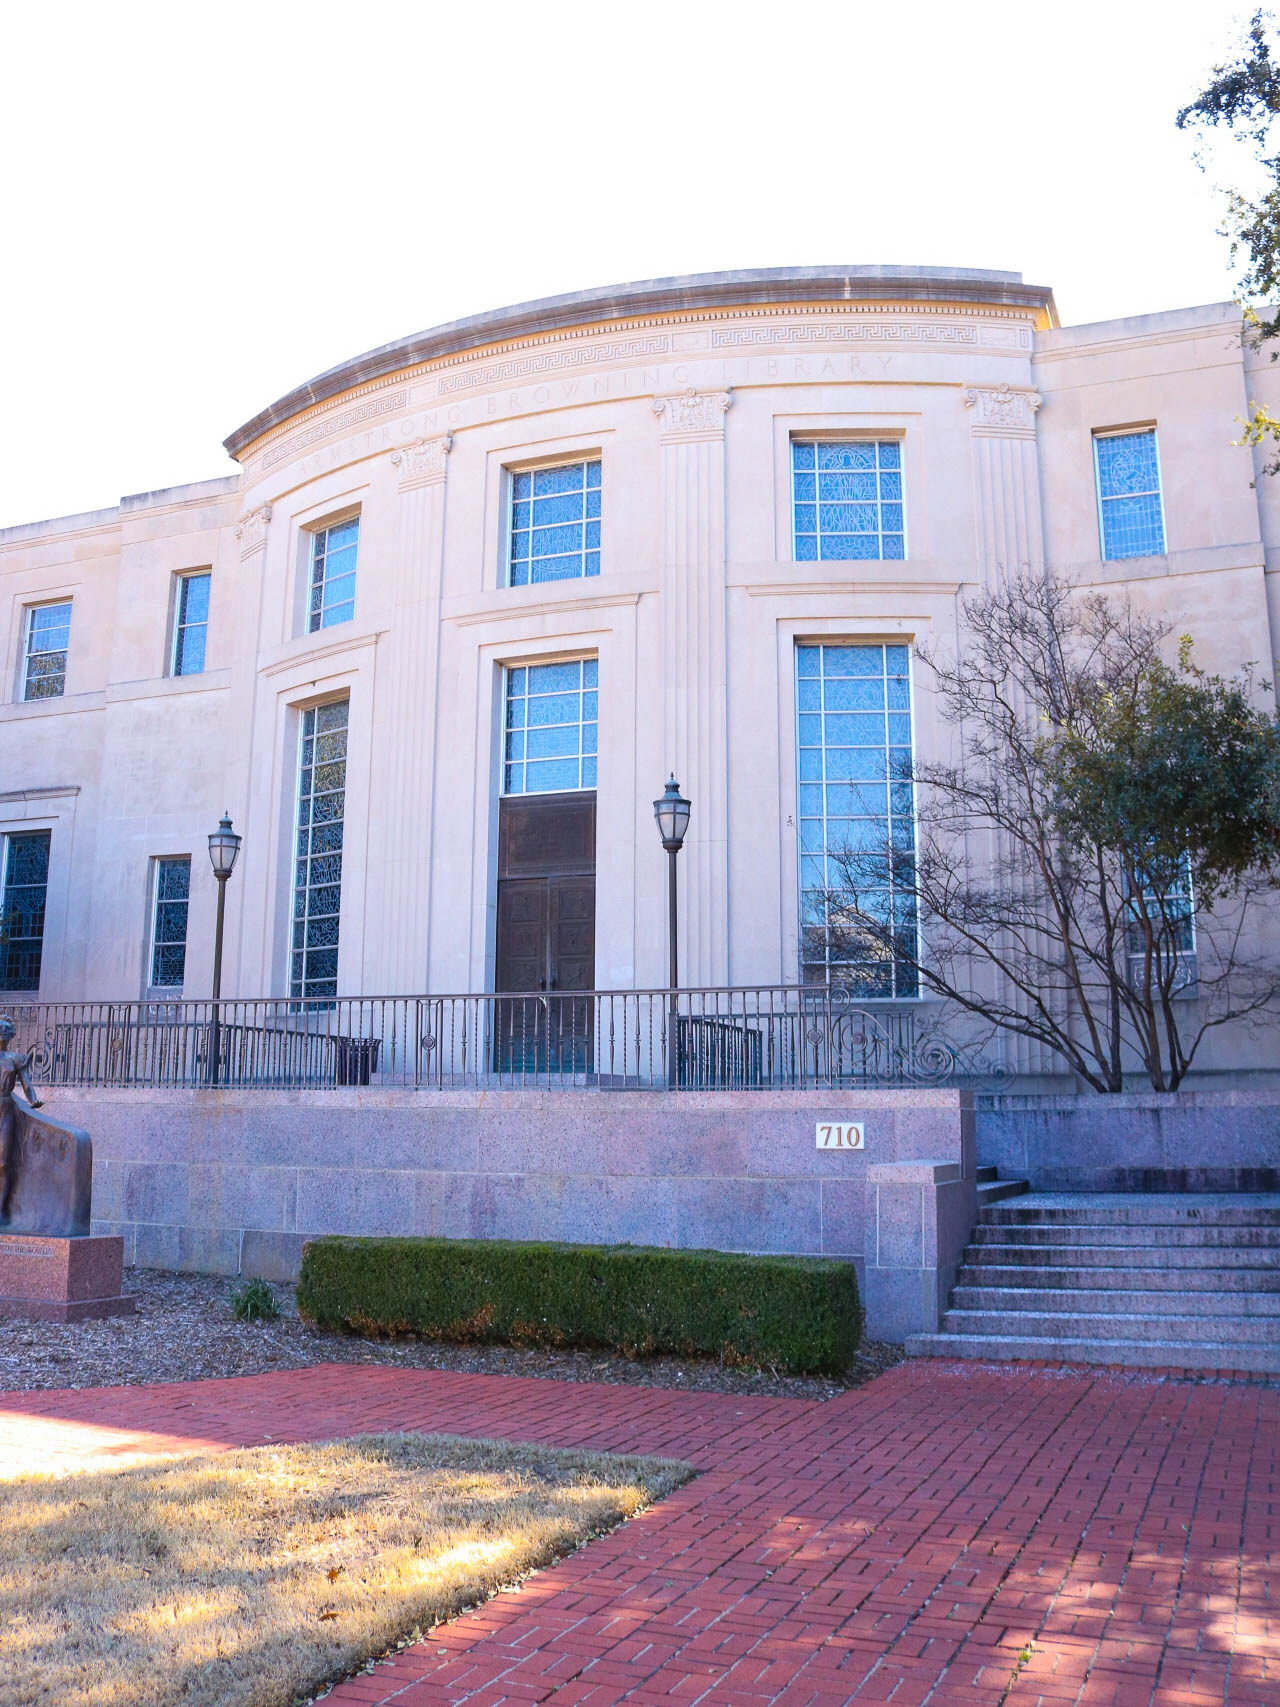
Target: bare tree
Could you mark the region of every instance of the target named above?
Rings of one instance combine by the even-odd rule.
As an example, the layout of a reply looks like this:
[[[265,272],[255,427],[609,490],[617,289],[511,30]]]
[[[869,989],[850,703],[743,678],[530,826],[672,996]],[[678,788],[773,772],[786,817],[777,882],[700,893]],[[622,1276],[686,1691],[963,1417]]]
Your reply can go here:
[[[1177,1089],[1208,1032],[1230,1023],[1276,1018],[1280,967],[1262,944],[1262,914],[1272,912],[1280,867],[1280,724],[1255,703],[1268,687],[1249,671],[1230,681],[1198,669],[1185,636],[1175,666],[1164,659],[1171,630],[1135,614],[1131,606],[1026,572],[965,601],[963,645],[956,657],[921,651],[942,720],[956,731],[956,762],[915,762],[917,845],[846,846],[833,851],[824,920],[835,960],[895,964],[907,977],[986,1024],[1047,1046],[1096,1091],[1122,1091],[1126,1070],[1142,1069],[1158,1091]]]

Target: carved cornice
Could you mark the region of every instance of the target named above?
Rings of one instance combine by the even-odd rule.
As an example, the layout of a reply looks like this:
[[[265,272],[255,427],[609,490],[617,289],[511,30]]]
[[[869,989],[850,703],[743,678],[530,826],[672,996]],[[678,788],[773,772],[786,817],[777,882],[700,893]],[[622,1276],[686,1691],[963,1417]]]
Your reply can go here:
[[[255,552],[264,548],[266,543],[266,530],[272,514],[272,504],[266,503],[246,513],[237,524],[235,530],[236,538],[240,542],[242,558],[247,558]]]
[[[964,392],[965,406],[975,411],[971,429],[975,435],[989,436],[1035,438],[1035,416],[1043,401],[1039,392],[1013,389],[1005,383],[995,388],[967,387]]]
[[[413,441],[392,453],[391,461],[400,471],[399,491],[403,492],[443,482],[446,476],[447,458],[452,446],[452,434]]]
[[[698,392],[691,387],[684,392],[653,397],[652,406],[660,421],[660,437],[665,442],[721,438],[724,432],[724,417],[732,402],[731,391]]]

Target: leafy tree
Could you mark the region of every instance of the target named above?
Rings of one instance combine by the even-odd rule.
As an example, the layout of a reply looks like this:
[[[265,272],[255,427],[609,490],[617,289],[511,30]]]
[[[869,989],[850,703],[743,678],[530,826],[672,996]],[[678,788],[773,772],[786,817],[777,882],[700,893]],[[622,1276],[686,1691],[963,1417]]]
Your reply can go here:
[[[1177,114],[1176,125],[1196,136],[1196,160],[1203,170],[1216,142],[1235,144],[1233,173],[1245,181],[1225,189],[1226,209],[1222,233],[1230,239],[1232,265],[1242,265],[1240,285],[1245,300],[1245,336],[1258,348],[1280,338],[1280,325],[1273,308],[1280,290],[1280,140],[1274,129],[1280,114],[1280,66],[1273,54],[1275,22],[1267,13],[1256,11],[1233,60],[1213,68],[1206,88]],[[1264,406],[1251,399],[1242,442],[1253,445],[1280,440],[1280,421]],[[1264,469],[1266,473],[1280,472],[1279,450]],[[1280,359],[1280,349],[1271,349],[1271,360]]]
[[[964,602],[965,643],[954,658],[925,647],[920,653],[942,721],[955,731],[958,761],[916,763],[917,837],[914,849],[889,842],[835,850],[825,913],[835,955],[849,961],[895,960],[930,991],[993,1028],[1039,1041],[1099,1092],[1118,1092],[1139,1064],[1157,1091],[1176,1090],[1207,1033],[1234,1020],[1259,1024],[1277,1017],[1280,971],[1258,928],[1280,881],[1280,719],[1257,704],[1269,686],[1247,670],[1234,680],[1203,672],[1184,636],[1173,665],[1164,656],[1171,630],[1108,598],[1048,577],[1024,573]]]

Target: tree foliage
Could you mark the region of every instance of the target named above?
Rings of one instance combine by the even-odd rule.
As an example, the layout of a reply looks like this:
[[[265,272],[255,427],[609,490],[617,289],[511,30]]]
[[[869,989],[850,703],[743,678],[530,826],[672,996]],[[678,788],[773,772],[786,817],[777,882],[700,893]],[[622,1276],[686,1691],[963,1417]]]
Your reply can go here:
[[[1280,721],[1257,703],[1268,687],[1247,670],[1234,680],[1201,671],[1185,636],[1173,664],[1165,656],[1171,630],[1098,593],[1083,592],[1051,577],[1023,574],[965,601],[963,647],[955,657],[920,651],[939,715],[955,731],[958,759],[915,764],[918,830],[914,850],[889,844],[836,850],[826,909],[838,956],[851,960],[894,956],[914,969],[922,989],[941,996],[988,1025],[1044,1044],[1095,1090],[1115,1092],[1138,1066],[1158,1091],[1178,1088],[1206,1034],[1229,1021],[1261,1021],[1275,1013],[1280,968],[1262,945],[1258,919],[1280,883]]]
[[[1280,67],[1274,54],[1276,27],[1269,13],[1254,12],[1234,59],[1212,68],[1206,88],[1177,114],[1176,125],[1196,136],[1196,161],[1205,169],[1215,141],[1235,144],[1238,165],[1230,170],[1249,182],[1224,186],[1226,209],[1222,233],[1230,240],[1232,264],[1241,267],[1240,286],[1245,302],[1246,335],[1259,347],[1280,337],[1280,323],[1273,308],[1280,293],[1280,142],[1275,129],[1280,113]],[[1250,401],[1243,442],[1251,445],[1280,440],[1280,420],[1255,400]],[[1280,450],[1266,467],[1266,473],[1280,472]],[[1280,349],[1271,350],[1271,360],[1280,359]]]

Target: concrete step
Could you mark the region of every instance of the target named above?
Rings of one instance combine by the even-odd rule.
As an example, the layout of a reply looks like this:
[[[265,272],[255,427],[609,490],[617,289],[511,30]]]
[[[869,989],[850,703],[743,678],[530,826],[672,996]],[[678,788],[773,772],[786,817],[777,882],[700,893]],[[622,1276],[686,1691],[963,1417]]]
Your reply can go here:
[[[998,1168],[993,1165],[979,1165],[976,1169],[976,1179],[979,1184],[994,1182],[998,1177]]]
[[[1252,1292],[1280,1295],[1280,1264],[1250,1267],[1169,1265],[1155,1262],[1147,1265],[1107,1266],[1102,1264],[1074,1266],[1080,1252],[1071,1252],[1069,1267],[1065,1255],[1061,1263],[1004,1263],[989,1259],[964,1263],[957,1275],[958,1287],[1009,1288],[1057,1288],[1077,1290],[1130,1290],[1156,1287],[1178,1293],[1197,1291],[1228,1293]]]
[[[1029,1193],[1012,1202],[982,1209],[979,1220],[985,1225],[1022,1226],[1031,1224],[1134,1227],[1225,1227],[1280,1228],[1280,1194],[1172,1193]]]
[[[1269,1318],[1280,1340],[1280,1290],[1241,1291],[1164,1289],[1154,1290],[1115,1290],[1066,1288],[1052,1282],[1039,1286],[1015,1287],[981,1283],[956,1285],[951,1302],[954,1311],[1066,1313],[1075,1318],[1081,1315],[1132,1316],[1154,1319],[1182,1317]]]
[[[1100,1245],[1066,1242],[1056,1244],[976,1242],[967,1247],[963,1261],[971,1266],[1103,1268],[1130,1269],[1156,1268],[1181,1271],[1219,1273],[1240,1271],[1257,1275],[1274,1272],[1280,1265],[1280,1246],[1203,1244]]]
[[[1001,1243],[1069,1246],[1075,1244],[1129,1246],[1226,1246],[1264,1248],[1280,1251],[1280,1226],[1251,1223],[1206,1224],[1150,1224],[1091,1221],[1068,1223],[997,1221],[996,1217],[1018,1213],[1002,1205],[980,1213],[982,1218],[973,1231],[972,1242],[980,1245]]]
[[[1053,1340],[1105,1340],[1129,1344],[1156,1341],[1169,1344],[1211,1342],[1238,1345],[1269,1345],[1280,1351],[1280,1324],[1274,1316],[1221,1315],[1199,1316],[1184,1313],[1165,1315],[1120,1312],[979,1310],[949,1309],[943,1315],[942,1332],[948,1336],[982,1335],[999,1337],[1020,1336]]]
[[[1280,1376],[1280,1344],[1238,1344],[1219,1341],[1181,1342],[1154,1339],[1138,1342],[1123,1340],[1052,1338],[1018,1334],[982,1334],[960,1335],[942,1333],[909,1337],[905,1348],[908,1355],[957,1358],[992,1362],[1026,1360],[1122,1366],[1129,1368],[1192,1368]]]
[[[979,1210],[999,1202],[1026,1194],[1029,1190],[1028,1181],[1009,1179],[1005,1180],[993,1179],[983,1181],[980,1176],[977,1188],[977,1195]],[[987,1170],[978,1169],[979,1176]],[[994,1174],[995,1170],[991,1168],[990,1172]]]

